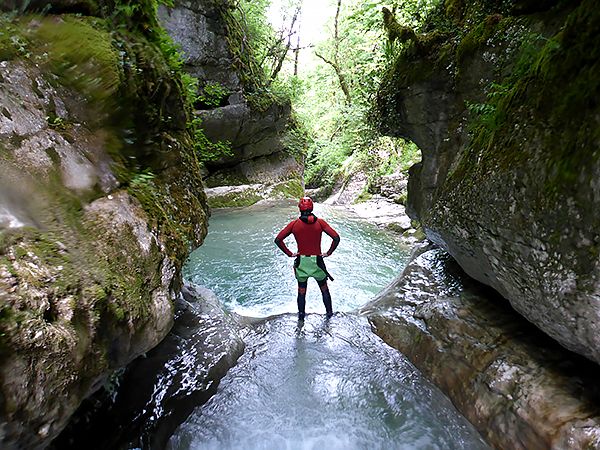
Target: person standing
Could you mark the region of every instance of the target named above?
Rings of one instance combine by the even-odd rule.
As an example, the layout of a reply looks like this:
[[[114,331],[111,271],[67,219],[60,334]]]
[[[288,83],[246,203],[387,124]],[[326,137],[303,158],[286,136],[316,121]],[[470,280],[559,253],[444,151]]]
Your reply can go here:
[[[275,239],[275,243],[288,257],[297,257],[294,265],[296,278],[298,282],[298,295],[297,300],[299,320],[304,320],[305,314],[305,302],[308,278],[312,277],[316,280],[321,290],[323,301],[326,311],[326,315],[329,319],[333,314],[331,295],[328,288],[327,279],[334,280],[327,271],[323,258],[331,255],[339,245],[340,239],[339,234],[324,220],[313,215],[313,200],[309,197],[303,197],[299,202],[300,217],[292,221],[283,229],[279,232]],[[321,252],[321,237],[323,232],[329,235],[333,240],[329,249],[325,254]],[[298,249],[297,253],[292,253],[283,241],[292,233],[296,241]]]

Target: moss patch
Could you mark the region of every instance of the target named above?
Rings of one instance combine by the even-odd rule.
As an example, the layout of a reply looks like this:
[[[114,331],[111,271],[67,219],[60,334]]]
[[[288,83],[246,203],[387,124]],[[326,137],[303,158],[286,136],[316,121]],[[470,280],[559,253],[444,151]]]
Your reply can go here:
[[[293,179],[286,182],[280,183],[273,187],[273,189],[269,197],[277,199],[281,198],[288,199],[297,199],[301,198],[304,194],[304,189],[300,180],[296,179]]]
[[[582,149],[593,149],[600,138],[599,127],[582,128],[579,117],[586,111],[590,118],[598,107],[596,99],[600,94],[600,47],[592,30],[600,25],[600,13],[586,0],[568,17],[564,29],[554,37],[548,39],[535,35],[527,35],[521,46],[520,56],[512,73],[494,86],[485,110],[472,125],[473,137],[471,145],[450,177],[459,183],[468,172],[471,176],[484,177],[492,170],[511,170],[519,165],[543,158],[547,163],[546,194],[569,191],[581,175],[582,171],[598,160],[600,151],[591,152]],[[550,153],[542,156],[534,153],[539,146],[527,146],[523,142],[542,141],[541,147]],[[558,136],[553,130],[561,130]],[[475,157],[480,163],[473,164]]]
[[[47,64],[51,72],[58,76],[62,84],[73,87],[92,101],[101,101],[112,97],[117,91],[123,78],[118,51],[112,44],[112,39],[105,22],[99,19],[85,18],[74,16],[64,15],[35,18],[21,18],[20,23],[27,28],[28,37],[32,45],[32,50],[38,58]]]
[[[238,170],[230,170],[220,171],[210,175],[210,177],[205,180],[205,185],[209,188],[221,186],[238,186],[250,184],[250,181],[242,174]]]
[[[6,16],[0,15],[0,61],[5,61],[14,59],[15,57],[28,55],[28,43],[18,26],[17,26]]]
[[[231,193],[225,195],[212,197],[208,197],[208,203],[211,208],[242,207],[250,206],[263,199],[263,196],[252,189],[247,189],[241,192]]]
[[[514,19],[510,17],[506,18],[499,14],[493,14],[489,16],[475,27],[465,36],[461,40],[456,49],[456,59],[460,65],[466,58],[473,55],[479,49],[485,45],[496,34],[504,32],[514,20]]]
[[[374,196],[368,191],[368,187],[365,187],[360,193],[357,197],[354,202],[354,204],[363,203],[371,199]]]

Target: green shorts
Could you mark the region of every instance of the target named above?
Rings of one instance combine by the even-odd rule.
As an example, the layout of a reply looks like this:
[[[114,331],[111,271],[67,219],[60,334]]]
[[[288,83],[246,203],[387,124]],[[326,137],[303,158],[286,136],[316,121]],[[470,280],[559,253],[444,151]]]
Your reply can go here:
[[[318,281],[324,280],[327,276],[324,270],[320,268],[317,264],[317,256],[300,256],[296,258],[295,269],[295,275],[297,280],[301,282],[306,282],[309,277],[313,277]]]

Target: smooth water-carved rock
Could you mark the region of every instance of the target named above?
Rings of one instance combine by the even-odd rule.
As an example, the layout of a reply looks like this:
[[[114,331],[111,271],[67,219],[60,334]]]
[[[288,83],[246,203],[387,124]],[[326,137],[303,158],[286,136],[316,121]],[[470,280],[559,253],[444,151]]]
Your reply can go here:
[[[299,164],[295,157],[281,152],[256,158],[242,162],[231,168],[224,168],[218,169],[210,174],[205,180],[205,185],[209,188],[221,186],[233,186],[256,183],[266,183],[271,184],[288,180],[297,174]]]
[[[230,141],[234,155],[210,163],[212,167],[228,166],[281,152],[291,112],[291,105],[281,105],[273,104],[265,111],[256,111],[246,103],[242,103],[199,112],[207,136],[214,140]]]
[[[222,186],[205,189],[209,204],[212,208],[235,207],[242,207],[252,205],[262,200],[270,200],[295,199],[303,196],[303,189],[301,184],[295,180],[273,184],[258,184],[244,185]]]
[[[402,275],[388,286],[373,302],[363,308],[375,332],[390,345],[401,351],[430,379],[446,393],[455,405],[479,430],[495,448],[527,449],[584,449],[600,447],[600,390],[597,385],[600,369],[589,361],[565,350],[517,314],[506,302],[490,289],[470,279],[446,253],[439,249],[425,250],[406,267]]]
[[[411,169],[407,212],[421,221],[430,239],[445,247],[469,275],[499,291],[525,317],[569,349],[600,363],[600,148],[599,143],[600,118],[598,103],[590,100],[600,95],[596,63],[600,55],[596,40],[600,19],[595,3],[589,0],[574,4],[555,6],[556,1],[539,5],[534,9],[553,8],[549,14],[515,15],[524,9],[521,1],[456,9],[456,2],[448,6],[447,18],[463,29],[459,36],[449,36],[446,42],[403,54],[384,80],[378,98],[382,131],[412,139],[422,148],[423,161]]]
[[[69,426],[53,444],[54,448],[77,448],[98,449],[127,447],[164,448],[168,439],[179,424],[183,422],[194,409],[208,400],[215,392],[220,380],[235,363],[244,350],[244,344],[238,332],[240,327],[234,315],[224,312],[218,298],[206,288],[189,284],[183,287],[181,298],[177,299],[174,326],[165,339],[155,348],[129,365],[112,393],[106,391],[84,403]]]

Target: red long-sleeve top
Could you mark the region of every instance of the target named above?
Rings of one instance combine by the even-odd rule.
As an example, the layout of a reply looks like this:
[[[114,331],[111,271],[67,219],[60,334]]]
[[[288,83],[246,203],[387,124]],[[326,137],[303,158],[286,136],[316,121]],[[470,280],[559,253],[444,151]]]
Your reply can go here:
[[[287,237],[291,234],[293,234],[298,246],[298,254],[307,256],[314,255],[321,255],[321,237],[323,232],[329,235],[333,241],[327,253],[328,256],[334,251],[339,242],[339,234],[324,220],[311,215],[308,219],[308,223],[298,219],[291,221],[284,229],[280,231],[275,240],[277,244],[288,256],[292,256],[292,252],[288,248],[283,241]]]

